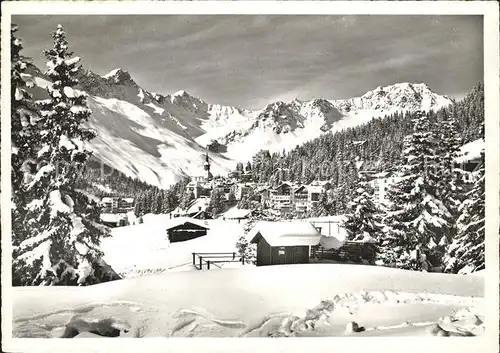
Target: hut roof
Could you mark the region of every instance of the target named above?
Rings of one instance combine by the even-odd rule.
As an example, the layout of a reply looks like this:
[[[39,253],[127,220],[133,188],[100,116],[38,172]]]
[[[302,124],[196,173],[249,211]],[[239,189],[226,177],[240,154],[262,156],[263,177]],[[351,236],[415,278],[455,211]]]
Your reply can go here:
[[[317,245],[320,241],[321,235],[311,223],[307,222],[294,221],[288,222],[269,222],[258,222],[248,235],[248,239],[253,243],[258,241],[260,235],[263,237],[270,246],[310,246]]]
[[[100,216],[101,221],[106,222],[114,222],[118,223],[121,220],[126,218],[126,214],[119,214],[105,213],[101,213]]]
[[[179,226],[187,224],[193,224],[206,229],[209,229],[208,225],[203,221],[197,219],[186,217],[175,217],[177,218],[172,218],[168,223],[166,227],[167,230],[178,227]]]

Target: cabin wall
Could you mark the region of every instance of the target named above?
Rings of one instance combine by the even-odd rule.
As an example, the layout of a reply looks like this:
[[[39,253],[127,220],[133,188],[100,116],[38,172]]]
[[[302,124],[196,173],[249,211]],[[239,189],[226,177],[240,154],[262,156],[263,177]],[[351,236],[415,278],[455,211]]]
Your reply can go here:
[[[194,239],[199,237],[204,236],[207,234],[207,230],[169,230],[168,232],[167,230],[168,236],[168,238],[171,243],[185,241]]]
[[[276,247],[272,247],[266,242],[264,238],[261,238],[257,245],[257,266],[291,264],[304,264],[309,262],[309,246],[298,246]]]
[[[272,247],[266,242],[264,238],[261,238],[259,242],[257,244],[257,266],[269,265],[271,264],[272,254]]]

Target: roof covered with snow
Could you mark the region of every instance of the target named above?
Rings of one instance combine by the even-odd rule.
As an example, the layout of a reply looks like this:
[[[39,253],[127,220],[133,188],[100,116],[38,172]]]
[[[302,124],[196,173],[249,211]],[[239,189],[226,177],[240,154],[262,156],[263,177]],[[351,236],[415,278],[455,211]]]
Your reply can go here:
[[[204,228],[209,230],[208,224],[204,221],[199,220],[197,219],[186,217],[175,217],[173,218],[167,222],[166,226],[166,230],[174,228],[178,226],[190,223]]]
[[[101,221],[106,222],[116,222],[116,223],[120,222],[120,220],[127,218],[126,214],[117,214],[105,213],[101,213],[100,216]]]
[[[284,222],[267,222],[258,222],[248,234],[248,238],[252,243],[257,241],[260,235],[264,238],[268,244],[274,247],[277,246],[311,246],[318,245],[322,236],[311,223],[298,221]]]
[[[480,157],[481,153],[485,148],[485,143],[483,139],[480,139],[473,141],[464,145],[460,148],[459,155],[455,160],[456,163],[462,163],[470,161]]]

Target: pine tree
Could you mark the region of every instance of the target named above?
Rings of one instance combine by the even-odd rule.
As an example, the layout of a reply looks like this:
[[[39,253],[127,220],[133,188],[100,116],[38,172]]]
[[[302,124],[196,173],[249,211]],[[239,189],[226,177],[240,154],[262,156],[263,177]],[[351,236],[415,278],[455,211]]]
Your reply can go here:
[[[445,272],[454,272],[467,273],[477,271],[485,268],[485,155],[483,150],[480,157],[480,167],[478,171],[474,172],[476,179],[473,187],[465,196],[458,209],[459,216],[457,222],[457,233],[453,240],[447,249],[445,268]],[[484,132],[485,124],[483,120],[480,126],[478,135],[484,138]]]
[[[219,188],[213,188],[215,189],[212,191],[210,200],[209,204],[207,208],[207,212],[208,212],[215,216],[216,215],[222,213],[224,210],[224,204],[223,206],[224,197],[223,190]]]
[[[373,190],[370,185],[369,185],[365,174],[361,172],[355,197],[348,205],[349,212],[346,215],[346,219],[344,223],[344,227],[347,232],[347,240],[359,240],[368,237],[378,240],[381,234],[381,227],[377,208],[372,200]]]
[[[439,159],[438,163],[440,177],[438,182],[442,197],[441,199],[455,218],[457,217],[459,204],[463,201],[464,187],[460,173],[460,169],[455,167],[455,159],[458,157],[460,149],[463,144],[463,140],[460,134],[457,119],[453,114],[449,114],[446,110],[441,111],[442,120],[438,121],[436,128],[439,134]]]
[[[34,168],[36,155],[35,147],[38,143],[37,134],[37,122],[39,118],[31,94],[26,90],[34,84],[28,79],[23,78],[27,67],[27,58],[20,54],[23,48],[21,40],[15,36],[19,26],[13,24],[11,27],[11,138],[12,148],[11,152],[12,210],[11,214],[12,218],[12,244],[15,248],[28,238],[30,234],[24,221],[27,210],[26,206],[30,196],[26,189],[26,184],[31,176],[32,168]],[[20,284],[18,280],[13,270],[13,285]]]
[[[387,264],[409,269],[421,269],[421,262],[412,263],[411,253],[418,250],[425,252],[423,253],[434,251],[442,236],[448,234],[452,220],[452,216],[441,200],[441,196],[439,188],[439,174],[436,168],[438,158],[436,137],[434,131],[432,131],[428,116],[421,112],[416,112],[413,121],[414,133],[404,138],[404,147],[402,155],[402,164],[399,171],[401,179],[390,188],[388,194],[391,205],[385,221],[388,226],[384,239],[381,258]]]
[[[23,183],[25,174],[23,167],[28,167],[24,164],[30,160],[34,159],[34,140],[37,126],[36,123],[38,118],[31,95],[26,89],[33,84],[29,81],[25,82],[22,76],[25,73],[27,66],[26,58],[21,53],[23,48],[21,40],[15,36],[18,29],[18,25],[11,25],[11,125],[12,161],[12,188],[14,192],[14,197],[22,197],[21,187]]]
[[[144,215],[144,195],[141,191],[137,196],[135,201],[134,210],[134,214],[138,217]]]
[[[231,191],[228,196],[228,202],[230,206],[234,206],[236,203],[236,197],[233,191]]]
[[[186,211],[190,203],[194,200],[195,200],[195,196],[193,192],[185,190],[182,197],[181,202],[179,205],[179,208]]]
[[[78,83],[75,76],[79,68],[78,64],[79,58],[73,56],[69,51],[63,28],[59,25],[53,34],[54,46],[45,52],[49,69],[46,73],[53,83],[47,89],[50,99],[40,102],[40,129],[33,139],[33,145],[37,150],[38,161],[36,174],[25,189],[35,198],[27,206],[27,211],[22,220],[29,232],[29,237],[13,249],[13,279],[16,284],[29,285],[86,285],[119,278],[102,260],[102,254],[98,247],[100,238],[108,233],[107,228],[98,224],[99,218],[99,210],[97,204],[84,193],[74,188],[78,174],[90,157],[90,152],[84,149],[83,143],[93,138],[96,134],[83,126],[90,116],[90,111],[87,107],[85,94],[72,88]]]

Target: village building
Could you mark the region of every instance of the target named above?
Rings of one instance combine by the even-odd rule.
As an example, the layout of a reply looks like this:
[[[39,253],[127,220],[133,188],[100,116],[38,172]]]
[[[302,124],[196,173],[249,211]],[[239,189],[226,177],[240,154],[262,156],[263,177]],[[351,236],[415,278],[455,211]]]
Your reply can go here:
[[[257,266],[288,264],[304,264],[309,262],[310,247],[320,243],[321,235],[313,225],[308,222],[293,221],[291,222],[258,222],[247,236],[251,243],[257,244]]]
[[[120,210],[128,212],[134,209],[134,198],[120,198],[118,202],[118,207]]]
[[[294,189],[292,195],[293,203],[294,207],[297,212],[302,213],[307,211],[310,209],[309,196],[308,190],[306,186],[302,185]]]
[[[307,186],[308,200],[308,206],[307,204],[308,210],[309,210],[313,209],[321,200],[321,196],[324,191],[325,191],[323,185],[311,184]]]
[[[173,221],[169,223],[166,229],[168,236],[168,238],[171,243],[185,241],[194,239],[206,235],[209,229],[206,223],[202,221],[196,219],[183,217],[179,217],[174,219]]]
[[[477,177],[477,173],[476,173],[484,162],[481,158],[481,153],[485,147],[484,140],[481,139],[468,143],[461,147],[459,151],[457,156],[454,161],[455,173],[457,177],[461,178],[464,182],[469,183],[474,183]]]
[[[292,186],[288,183],[284,182],[275,188],[270,190],[270,202],[273,208],[283,213],[289,213],[292,209]]]
[[[101,206],[107,210],[105,211],[111,211],[112,209],[116,209],[118,206],[118,200],[117,198],[109,197],[103,197],[101,200]]]
[[[252,189],[252,184],[248,183],[236,183],[232,185],[232,190],[235,196],[235,199],[238,201],[245,197]]]
[[[268,186],[261,186],[256,189],[256,194],[258,197],[262,205],[267,206],[269,205],[270,199],[270,194],[271,188]]]
[[[190,181],[186,186],[186,191],[189,192],[193,193],[194,197],[196,198],[205,197],[209,197],[212,189],[210,185],[204,182],[194,181]]]
[[[382,172],[369,175],[370,180],[369,183],[373,190],[373,196],[375,201],[382,205],[389,205],[388,195],[388,191],[391,187],[393,185],[399,181],[400,179],[396,173],[392,171]]]
[[[134,210],[134,198],[107,197],[103,197],[100,202],[102,209],[102,213],[125,213]]]
[[[101,223],[109,227],[116,228],[114,227],[119,227],[127,225],[127,215],[122,213],[101,213],[100,216]]]

